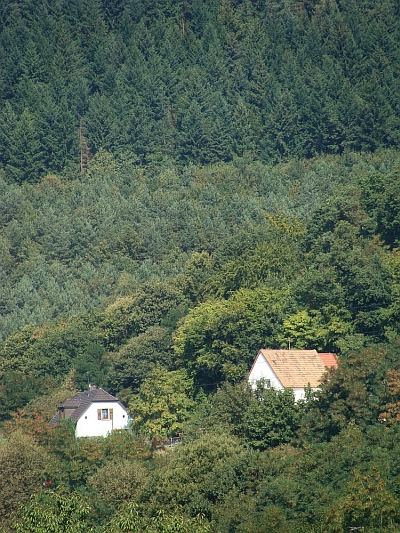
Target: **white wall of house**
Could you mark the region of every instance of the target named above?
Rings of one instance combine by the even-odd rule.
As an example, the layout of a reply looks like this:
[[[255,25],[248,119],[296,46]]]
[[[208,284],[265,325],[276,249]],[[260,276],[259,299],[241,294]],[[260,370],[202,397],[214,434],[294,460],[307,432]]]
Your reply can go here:
[[[255,388],[257,381],[264,379],[266,383],[272,388],[280,390],[285,390],[282,384],[275,374],[263,355],[260,353],[257,357],[249,375],[248,380],[251,386]],[[305,399],[305,388],[293,388],[294,397],[296,402],[301,399]]]
[[[123,429],[128,423],[128,415],[124,408],[117,402],[93,402],[82,415],[76,424],[75,435],[77,437],[87,437],[106,436],[115,429]],[[100,409],[103,415],[107,415],[109,416],[98,420],[98,410]],[[112,420],[110,417],[110,409],[112,409]],[[102,410],[108,410],[107,413]]]
[[[299,400],[304,400],[305,398],[305,389],[303,388],[293,388],[293,391],[296,403]]]
[[[301,400],[305,400],[305,389],[303,388],[293,388],[294,395],[295,397],[295,401]],[[316,388],[311,388],[311,391],[315,392],[316,391],[320,389]]]
[[[267,385],[268,385],[272,388],[280,390],[284,390],[284,388],[279,380],[262,354],[260,353],[257,357],[254,363],[248,378],[250,384],[254,389],[257,381],[264,379]]]

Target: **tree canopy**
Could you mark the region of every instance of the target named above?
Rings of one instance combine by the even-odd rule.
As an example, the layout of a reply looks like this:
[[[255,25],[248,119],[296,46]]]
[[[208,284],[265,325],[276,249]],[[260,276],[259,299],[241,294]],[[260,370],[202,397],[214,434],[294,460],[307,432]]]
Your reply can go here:
[[[400,11],[396,0],[361,2],[353,0],[115,0],[0,0],[0,385],[1,533],[66,532],[121,533],[131,531],[205,533],[337,533],[360,528],[366,533],[400,531],[400,300],[399,133]],[[326,374],[318,390],[307,392],[307,401],[295,402],[292,390],[276,391],[261,382],[253,389],[245,381],[259,348],[290,348],[336,352],[339,366]],[[132,425],[103,437],[76,439],[71,418],[52,428],[48,423],[60,404],[90,383],[103,387],[127,406]],[[168,439],[179,434],[181,442],[171,447]]]

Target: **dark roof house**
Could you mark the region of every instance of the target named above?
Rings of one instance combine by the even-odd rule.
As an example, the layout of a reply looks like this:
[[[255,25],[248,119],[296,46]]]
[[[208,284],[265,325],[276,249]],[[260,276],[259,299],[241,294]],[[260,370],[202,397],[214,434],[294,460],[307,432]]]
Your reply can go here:
[[[120,401],[103,389],[92,386],[88,390],[77,393],[73,398],[68,399],[59,406],[57,414],[50,420],[50,425],[57,425],[62,419],[70,419],[76,424],[75,437],[86,437],[105,436],[115,429],[119,429],[127,427],[129,419],[126,409]]]

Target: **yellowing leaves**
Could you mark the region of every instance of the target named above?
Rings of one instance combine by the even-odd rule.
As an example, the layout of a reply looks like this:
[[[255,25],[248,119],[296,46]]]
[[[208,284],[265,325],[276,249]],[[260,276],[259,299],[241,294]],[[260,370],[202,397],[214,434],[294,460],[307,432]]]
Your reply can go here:
[[[306,232],[306,226],[303,220],[293,216],[289,217],[279,213],[277,214],[273,214],[265,213],[265,216],[273,227],[277,231],[288,234],[294,238],[300,238],[304,236]]]

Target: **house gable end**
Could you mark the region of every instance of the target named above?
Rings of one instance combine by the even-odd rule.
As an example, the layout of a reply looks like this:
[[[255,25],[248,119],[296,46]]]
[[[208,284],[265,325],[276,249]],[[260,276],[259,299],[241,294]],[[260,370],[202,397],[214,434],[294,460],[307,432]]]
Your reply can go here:
[[[261,352],[285,388],[303,388],[309,386],[312,388],[317,388],[324,373],[326,368],[322,360],[316,350],[261,350]]]
[[[125,408],[119,401],[98,401],[96,402],[91,402],[87,409],[77,421],[75,433],[76,437],[105,437],[114,430],[126,428],[129,422],[129,417]],[[102,411],[107,411],[106,416],[103,416]]]
[[[261,350],[257,356],[253,364],[248,377],[248,382],[254,385],[261,380],[265,380],[266,384],[271,387],[277,389],[283,390],[284,387],[281,381],[265,357]]]
[[[268,380],[268,386],[281,390],[288,388],[293,390],[296,400],[304,398],[305,394],[305,388],[309,387],[314,390],[318,388],[325,372],[330,368],[337,368],[338,362],[336,354],[328,353],[319,354],[316,350],[307,350],[261,349],[255,359],[248,376],[248,382],[254,387],[255,383],[261,379]]]
[[[81,419],[85,420],[87,414],[93,405],[96,409],[105,407],[111,410],[116,406],[118,406],[119,412],[123,413],[127,419],[128,418],[125,406],[116,398],[103,389],[93,388],[87,391],[82,391],[78,393],[72,398],[68,399],[61,404],[56,415],[51,419],[50,424],[55,425],[62,419],[67,418],[71,420],[75,423],[78,423]]]

